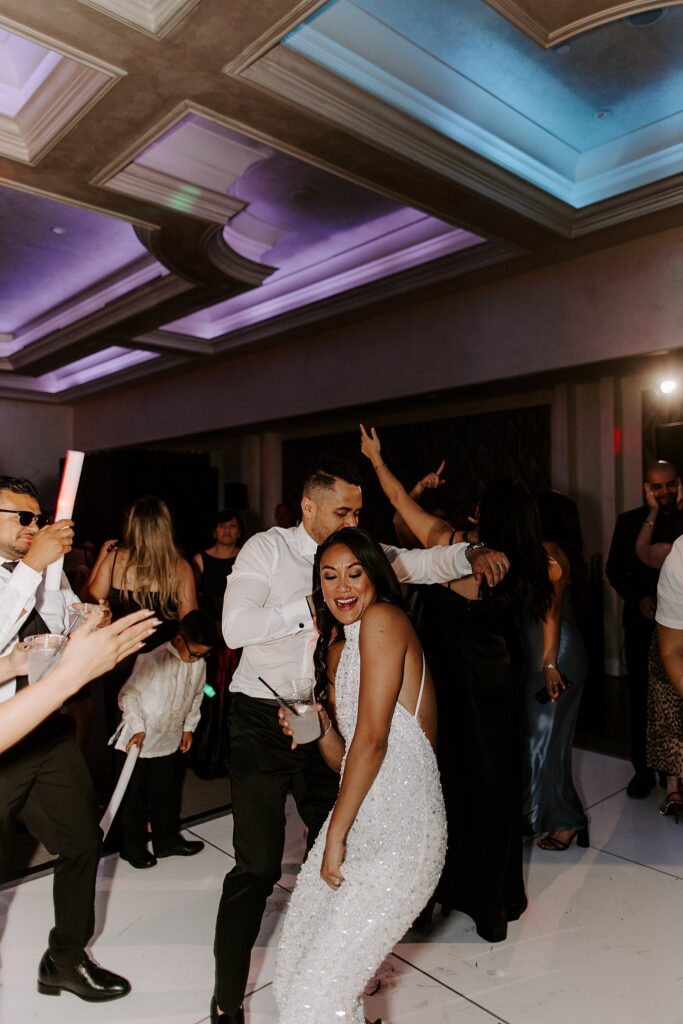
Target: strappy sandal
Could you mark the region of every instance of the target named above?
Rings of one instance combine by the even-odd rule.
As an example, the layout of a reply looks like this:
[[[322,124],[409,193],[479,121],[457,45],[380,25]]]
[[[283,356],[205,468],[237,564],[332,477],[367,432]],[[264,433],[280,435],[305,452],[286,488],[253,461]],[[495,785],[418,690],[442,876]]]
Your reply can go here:
[[[660,815],[667,816],[673,815],[676,819],[678,823],[678,816],[683,813],[683,793],[679,790],[674,790],[666,795],[665,799],[660,807]]]
[[[574,832],[568,840],[564,842],[556,837],[549,833],[538,841],[538,847],[545,850],[555,852],[563,852],[567,850],[575,839],[578,847],[585,848],[589,847],[589,838],[588,827],[587,826]]]

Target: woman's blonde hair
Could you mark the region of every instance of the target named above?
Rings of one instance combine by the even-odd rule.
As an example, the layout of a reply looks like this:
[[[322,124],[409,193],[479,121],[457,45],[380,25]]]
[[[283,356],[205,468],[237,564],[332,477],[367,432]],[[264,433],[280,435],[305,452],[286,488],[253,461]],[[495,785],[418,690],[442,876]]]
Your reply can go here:
[[[170,510],[164,501],[154,495],[137,499],[127,512],[123,528],[122,547],[128,550],[128,560],[122,575],[121,589],[128,601],[143,607],[155,607],[154,598],[158,599],[158,609],[165,618],[176,618],[177,614],[180,579],[180,567],[182,558],[176,546]]]

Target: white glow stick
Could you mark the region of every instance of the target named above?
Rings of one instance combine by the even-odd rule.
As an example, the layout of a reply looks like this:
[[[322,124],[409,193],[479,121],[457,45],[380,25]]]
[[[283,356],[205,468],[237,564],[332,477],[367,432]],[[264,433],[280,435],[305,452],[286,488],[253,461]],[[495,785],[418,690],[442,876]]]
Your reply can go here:
[[[127,755],[127,757],[108,806],[100,822],[100,825],[105,839],[122,800],[129,782],[139,754],[141,749],[136,745],[133,745]]]
[[[84,459],[84,452],[73,450],[67,450],[55,515],[55,521],[62,519],[71,519],[74,507]],[[45,589],[49,591],[58,591],[61,586],[61,579],[63,563],[63,557],[47,567],[45,579]]]

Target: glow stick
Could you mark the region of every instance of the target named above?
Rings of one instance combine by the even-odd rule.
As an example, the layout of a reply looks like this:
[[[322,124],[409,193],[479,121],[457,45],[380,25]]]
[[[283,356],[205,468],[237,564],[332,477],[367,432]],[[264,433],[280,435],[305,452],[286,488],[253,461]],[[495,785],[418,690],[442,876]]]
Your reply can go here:
[[[100,822],[100,826],[103,833],[105,839],[123,798],[141,749],[135,745],[129,751],[122,770],[108,806]]]
[[[67,450],[55,515],[55,521],[62,519],[71,519],[74,507],[84,459],[84,452],[72,450]],[[61,586],[61,579],[63,563],[63,557],[47,567],[45,578],[45,589],[49,591],[58,591]]]

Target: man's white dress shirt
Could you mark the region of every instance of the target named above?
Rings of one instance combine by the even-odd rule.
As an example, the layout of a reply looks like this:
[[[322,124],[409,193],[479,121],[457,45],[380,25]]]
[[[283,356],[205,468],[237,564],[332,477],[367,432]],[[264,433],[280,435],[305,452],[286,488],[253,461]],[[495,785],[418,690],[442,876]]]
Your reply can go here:
[[[119,693],[118,702],[123,714],[122,725],[110,742],[115,741],[116,749],[124,750],[134,733],[145,732],[145,737],[140,754],[143,758],[167,756],[177,750],[184,732],[194,732],[200,718],[200,708],[206,676],[205,660],[186,662],[182,660],[173,644],[169,642],[149,652],[138,655],[132,674]]]
[[[44,575],[37,572],[20,560],[12,573],[4,568],[0,558],[0,655],[8,654],[17,642],[17,634],[34,606],[52,633],[62,633],[69,623],[69,607],[80,599],[71,589],[66,576],[62,574],[61,589],[57,591],[46,591],[44,587]],[[17,689],[13,678],[0,685],[0,703],[12,697]]]
[[[257,698],[268,698],[272,696],[258,679],[260,675],[277,690],[290,680],[313,675],[312,656],[316,641],[316,634],[306,598],[311,593],[313,560],[318,546],[302,525],[291,528],[274,528],[251,537],[241,549],[227,582],[222,621],[225,642],[233,649],[243,648],[241,659],[229,689]],[[466,543],[422,549],[408,550],[382,545],[399,580],[408,583],[442,583],[471,574],[471,567],[465,555]]]

